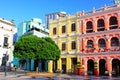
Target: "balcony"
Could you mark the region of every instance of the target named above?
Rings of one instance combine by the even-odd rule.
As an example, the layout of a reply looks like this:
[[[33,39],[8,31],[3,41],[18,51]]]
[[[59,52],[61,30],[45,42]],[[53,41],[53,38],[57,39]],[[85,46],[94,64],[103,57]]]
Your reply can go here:
[[[109,51],[114,52],[116,51],[120,51],[120,47],[111,47]]]
[[[87,28],[86,33],[90,33],[94,31],[93,30],[92,28],[89,29],[88,30]]]
[[[107,47],[101,48],[100,48],[96,53],[94,48],[93,48],[85,50],[85,52],[81,52],[80,55],[82,56],[86,56],[99,55],[120,55],[120,47],[118,45],[117,47],[115,46],[113,47],[112,47],[109,49],[105,48]]]
[[[120,56],[120,51],[112,52],[108,51],[106,52],[94,52],[85,54],[85,52],[80,53],[80,56],[97,56],[95,55],[100,56],[104,56],[105,54],[105,56],[109,55],[116,56]]]
[[[92,35],[96,36],[97,35],[108,34],[114,32],[112,33],[116,32],[120,32],[120,29],[111,29],[113,30],[102,31],[89,33],[80,35],[80,37],[92,36]]]
[[[118,28],[118,24],[113,24],[115,25],[110,25],[110,29],[117,29]]]
[[[87,53],[93,53],[94,52],[94,48],[88,48],[84,51]]]

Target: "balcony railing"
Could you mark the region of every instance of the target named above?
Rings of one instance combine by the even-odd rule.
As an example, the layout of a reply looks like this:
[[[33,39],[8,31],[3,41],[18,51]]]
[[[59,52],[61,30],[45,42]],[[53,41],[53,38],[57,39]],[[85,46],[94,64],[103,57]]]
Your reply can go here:
[[[94,48],[88,48],[84,51],[87,53],[94,52]]]
[[[116,9],[120,7],[120,4],[116,4],[116,5],[109,6],[105,6],[101,8],[97,9],[92,9],[95,11],[89,11],[84,13],[84,15],[90,15],[94,13],[98,13],[102,12],[106,10]]]
[[[107,53],[105,52],[109,53],[112,52],[116,52],[120,51],[120,47],[116,46],[118,47],[114,46],[116,47],[112,47],[109,49],[105,48],[107,47],[100,48],[100,49],[96,51],[94,48],[88,48],[84,51],[81,52],[85,53],[99,53],[103,52]]]
[[[107,52],[95,52],[85,54],[87,53],[84,52],[82,52],[78,55],[82,56],[86,56],[97,55],[109,55],[107,54],[112,55],[120,55],[120,50],[115,52],[109,52],[111,51]]]
[[[101,32],[89,33],[80,35],[81,37],[95,35],[93,36],[98,35],[105,34],[115,32],[120,32],[120,29],[113,29],[113,30],[101,31]]]

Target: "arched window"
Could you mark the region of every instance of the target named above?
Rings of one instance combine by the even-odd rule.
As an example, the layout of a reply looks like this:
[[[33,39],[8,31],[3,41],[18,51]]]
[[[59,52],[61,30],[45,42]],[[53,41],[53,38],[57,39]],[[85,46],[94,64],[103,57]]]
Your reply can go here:
[[[87,43],[87,48],[94,48],[94,45],[92,40],[88,40]]]
[[[119,39],[117,37],[113,37],[111,40],[111,45],[112,47],[119,46]]]
[[[99,39],[98,43],[99,47],[99,48],[103,48],[106,47],[106,43],[104,39]]]
[[[91,21],[88,21],[86,25],[87,26],[86,29],[86,33],[90,33],[93,32],[93,25]]]
[[[118,22],[116,17],[115,16],[111,16],[113,17],[110,17],[109,21],[110,29],[114,29],[118,28]]]
[[[100,31],[104,31],[105,29],[104,25],[105,27],[104,20],[103,19],[99,19],[97,22],[97,30]]]

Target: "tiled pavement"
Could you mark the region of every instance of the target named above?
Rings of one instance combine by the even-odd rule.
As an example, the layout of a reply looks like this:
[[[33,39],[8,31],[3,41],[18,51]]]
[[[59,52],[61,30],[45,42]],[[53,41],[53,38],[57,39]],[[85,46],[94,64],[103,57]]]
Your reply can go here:
[[[29,73],[29,76],[27,72],[23,71],[18,71],[17,70],[16,75],[14,71],[10,72],[7,72],[7,76],[3,75],[6,74],[4,72],[0,72],[0,80],[120,80],[120,77],[111,77],[111,78],[108,76],[98,76],[100,77],[92,76],[84,76],[72,75],[62,74],[58,74],[44,73],[34,73],[36,72]]]

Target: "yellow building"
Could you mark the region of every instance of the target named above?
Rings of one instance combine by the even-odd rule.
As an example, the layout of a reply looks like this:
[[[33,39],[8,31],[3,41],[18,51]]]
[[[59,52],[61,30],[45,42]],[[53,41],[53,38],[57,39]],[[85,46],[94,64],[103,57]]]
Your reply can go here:
[[[49,66],[49,70],[47,71],[52,72],[53,72],[57,70],[63,70],[63,73],[67,73],[72,70],[75,74],[77,67],[77,63],[79,60],[79,54],[80,52],[79,49],[80,51],[79,47],[81,47],[77,44],[79,44],[79,39],[80,29],[79,25],[78,16],[77,14],[73,15],[69,15],[65,17],[61,17],[55,20],[51,20],[49,25],[50,27],[50,34],[49,36],[53,39],[60,49],[61,50],[61,54],[60,59],[56,62],[51,63]],[[52,63],[53,65],[51,65]],[[52,66],[52,68],[50,67]]]

